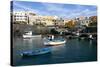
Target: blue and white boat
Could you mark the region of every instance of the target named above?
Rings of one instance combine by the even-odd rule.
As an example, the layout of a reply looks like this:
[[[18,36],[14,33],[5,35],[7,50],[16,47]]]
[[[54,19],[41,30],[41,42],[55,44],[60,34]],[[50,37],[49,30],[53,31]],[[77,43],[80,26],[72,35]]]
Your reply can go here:
[[[43,48],[35,50],[31,51],[33,50],[29,51],[23,51],[21,54],[21,56],[35,56],[39,55],[46,54],[51,52],[51,47],[45,47],[47,48]]]
[[[64,39],[52,39],[54,40],[50,40],[44,41],[44,45],[49,46],[54,46],[64,44],[66,43],[66,40]]]

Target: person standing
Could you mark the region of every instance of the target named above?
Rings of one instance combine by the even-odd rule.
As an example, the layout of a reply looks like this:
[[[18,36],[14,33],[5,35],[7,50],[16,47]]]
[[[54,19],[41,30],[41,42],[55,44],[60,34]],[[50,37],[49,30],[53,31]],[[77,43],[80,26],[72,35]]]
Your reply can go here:
[[[92,39],[93,39],[93,37],[90,33],[89,38]]]
[[[52,40],[54,39],[54,35],[51,36]]]

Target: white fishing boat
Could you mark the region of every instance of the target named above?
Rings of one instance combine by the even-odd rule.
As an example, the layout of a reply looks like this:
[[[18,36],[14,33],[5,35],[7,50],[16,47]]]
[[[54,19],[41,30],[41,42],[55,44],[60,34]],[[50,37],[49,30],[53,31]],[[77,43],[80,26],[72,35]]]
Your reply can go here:
[[[23,33],[23,38],[32,38],[37,37],[41,37],[41,35],[34,35],[33,36],[32,31],[30,31],[26,32],[24,35]]]
[[[56,40],[55,39],[53,40],[49,41],[51,40],[45,41],[44,40],[44,45],[49,46],[54,46],[64,44],[66,43],[66,40],[60,40],[62,39]]]

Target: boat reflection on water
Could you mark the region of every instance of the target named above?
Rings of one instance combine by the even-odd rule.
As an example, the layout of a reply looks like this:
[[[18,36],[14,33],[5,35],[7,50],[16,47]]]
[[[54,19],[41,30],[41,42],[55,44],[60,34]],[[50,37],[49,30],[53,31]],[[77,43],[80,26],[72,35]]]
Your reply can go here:
[[[28,43],[32,43],[33,39],[31,38],[29,39],[23,39],[23,42],[26,43],[27,42]]]

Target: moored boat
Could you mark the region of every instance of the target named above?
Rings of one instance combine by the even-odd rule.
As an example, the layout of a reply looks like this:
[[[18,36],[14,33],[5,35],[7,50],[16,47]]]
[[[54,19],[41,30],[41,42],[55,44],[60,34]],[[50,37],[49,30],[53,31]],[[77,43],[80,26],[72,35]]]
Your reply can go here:
[[[49,46],[54,46],[64,44],[66,43],[66,40],[59,40],[61,39],[57,40],[55,39],[53,40],[49,41],[51,40],[45,41],[44,40],[44,45]]]
[[[34,35],[33,36],[32,31],[30,31],[26,32],[24,35],[23,33],[23,38],[32,38],[37,37],[41,37],[41,35]]]
[[[46,54],[51,52],[51,48],[49,47],[45,47],[47,48],[43,48],[35,50],[31,51],[33,50],[29,51],[24,51],[19,55],[24,56],[35,56],[39,55]]]

